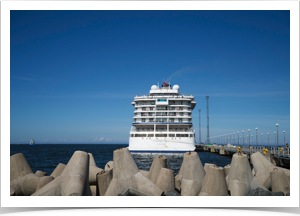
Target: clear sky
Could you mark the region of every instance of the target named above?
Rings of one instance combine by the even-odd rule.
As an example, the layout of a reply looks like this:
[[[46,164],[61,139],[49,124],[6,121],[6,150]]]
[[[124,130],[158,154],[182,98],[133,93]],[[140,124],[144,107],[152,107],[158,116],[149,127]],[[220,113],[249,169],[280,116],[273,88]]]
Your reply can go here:
[[[178,84],[182,94],[194,94],[197,104],[192,114],[197,143],[199,139],[199,118],[198,109],[201,109],[201,135],[203,143],[206,138],[206,95],[209,95],[210,136],[222,135],[244,130],[246,137],[249,128],[253,137],[257,126],[259,145],[263,140],[266,145],[269,131],[270,144],[274,144],[276,127],[275,123],[279,124],[279,144],[283,145],[283,130],[285,130],[285,141],[290,143],[290,11],[11,11],[11,27],[10,120],[10,135],[11,143],[28,143],[33,137],[38,144],[47,143],[107,143],[124,144],[128,143],[134,108],[130,103],[136,94],[148,94],[152,85],[168,80],[172,85]]]

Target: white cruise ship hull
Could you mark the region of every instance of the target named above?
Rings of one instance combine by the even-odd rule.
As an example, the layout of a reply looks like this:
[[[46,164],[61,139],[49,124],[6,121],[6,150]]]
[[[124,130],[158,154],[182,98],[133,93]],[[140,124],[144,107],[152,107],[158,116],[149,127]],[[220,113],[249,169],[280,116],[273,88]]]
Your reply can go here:
[[[191,152],[195,150],[195,145],[194,138],[190,137],[184,138],[183,137],[177,138],[159,138],[151,137],[151,139],[147,137],[130,137],[129,140],[129,151],[135,153],[183,153],[191,151]]]

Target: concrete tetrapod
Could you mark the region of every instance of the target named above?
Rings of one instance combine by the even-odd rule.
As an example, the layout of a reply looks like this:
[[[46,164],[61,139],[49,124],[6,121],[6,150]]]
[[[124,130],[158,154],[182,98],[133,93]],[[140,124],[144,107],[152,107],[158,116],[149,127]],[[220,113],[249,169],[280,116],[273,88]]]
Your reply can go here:
[[[150,196],[160,196],[164,193],[159,187],[146,177],[140,173],[137,166],[127,147],[122,149],[118,149],[114,151],[113,156],[114,167],[113,170],[113,178],[109,185],[105,194],[105,196],[116,196],[119,194],[124,194],[127,189],[132,189],[140,193]]]
[[[175,176],[175,187],[179,192],[181,189],[181,183],[182,179],[183,161],[182,164],[178,174]]]
[[[275,166],[276,166],[276,163],[274,158],[272,154],[268,153],[267,154],[263,154],[265,158],[269,161]]]
[[[228,191],[225,179],[225,176],[224,169],[213,164],[205,164],[204,168],[206,172],[206,173],[201,190],[199,194],[199,196],[226,196],[228,195]]]
[[[150,179],[153,183],[156,183],[157,181],[158,176],[161,169],[162,168],[167,168],[167,166],[166,157],[162,156],[163,155],[158,155],[157,157],[156,155],[153,161],[150,169],[147,176],[146,177]]]
[[[272,188],[271,187],[271,179],[270,174],[276,167],[278,170],[282,170],[289,178],[290,174],[290,171],[286,169],[274,166],[264,155],[259,152],[255,152],[257,153],[253,153],[250,157],[255,171],[255,178],[268,189]]]
[[[39,170],[37,170],[35,174],[36,176],[40,177],[47,176],[47,173]]]
[[[89,184],[89,157],[88,153],[81,151],[75,151],[73,155],[69,161],[61,175],[57,177],[52,181],[31,195],[33,196],[92,196]]]
[[[87,153],[89,154],[89,185],[96,185],[97,183],[97,174],[101,172],[103,169],[97,167],[97,166],[94,159],[93,155],[91,153]]]
[[[258,180],[253,177],[247,155],[243,154],[235,153],[232,158],[231,166],[229,172],[228,177],[227,175],[226,180],[228,184],[228,189],[230,192],[231,196],[247,196],[250,190],[259,187],[265,190],[267,190]]]
[[[113,161],[109,161],[105,166],[105,170],[108,170],[113,169]]]
[[[10,157],[10,186],[14,191],[14,195],[19,196],[21,195],[28,196],[34,193],[36,189],[38,183],[41,177],[39,177],[32,172],[32,170],[27,161],[22,153],[18,153],[11,156]]]
[[[143,170],[139,170],[139,172],[140,172],[145,176],[147,176],[149,172],[150,171]]]
[[[55,169],[51,174],[50,176],[54,177],[54,178],[58,177],[62,173],[66,166],[65,164],[59,163],[57,167]]]
[[[181,195],[184,196],[197,196],[199,193],[201,189],[203,180],[206,174],[202,164],[198,155],[196,152],[189,152],[184,154],[183,164],[183,168],[181,187]]]
[[[284,194],[285,195],[289,193],[290,193],[290,180],[286,174],[285,174],[283,170],[278,170],[276,167],[272,173],[271,171],[271,184],[272,192],[283,192]]]
[[[225,166],[224,168],[225,178],[229,173],[229,172],[231,165],[229,164]]]
[[[50,176],[45,176],[41,177],[37,185],[36,190],[36,191],[38,190],[53,180],[54,180],[54,177]]]
[[[97,190],[96,192],[97,196],[104,196],[109,185],[113,177],[113,169],[109,169],[111,170],[104,170],[97,174]]]
[[[156,185],[164,191],[164,194],[166,194],[175,190],[175,182],[174,171],[169,169],[163,168],[161,168],[161,169],[158,176],[157,180]]]

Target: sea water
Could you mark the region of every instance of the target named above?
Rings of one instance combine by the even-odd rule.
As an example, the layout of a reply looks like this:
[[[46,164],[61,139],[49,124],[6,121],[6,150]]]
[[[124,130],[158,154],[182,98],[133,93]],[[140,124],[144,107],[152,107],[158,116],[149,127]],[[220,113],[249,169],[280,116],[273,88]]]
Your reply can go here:
[[[45,144],[31,145],[19,144],[21,145],[12,144],[10,147],[10,155],[22,152],[34,173],[38,170],[45,171],[49,176],[59,163],[67,164],[70,159],[75,151],[80,150],[93,154],[96,164],[100,168],[104,169],[106,163],[113,160],[113,151],[119,148],[125,148],[129,145],[119,144]],[[139,169],[149,171],[154,158],[157,155],[162,155],[166,157],[167,161],[167,167],[173,170],[175,175],[179,172],[183,159],[183,154],[158,154],[160,153],[151,154],[131,153]],[[223,167],[231,163],[231,156],[222,156],[216,153],[204,152],[198,152],[199,157],[204,167],[204,163],[211,163]]]

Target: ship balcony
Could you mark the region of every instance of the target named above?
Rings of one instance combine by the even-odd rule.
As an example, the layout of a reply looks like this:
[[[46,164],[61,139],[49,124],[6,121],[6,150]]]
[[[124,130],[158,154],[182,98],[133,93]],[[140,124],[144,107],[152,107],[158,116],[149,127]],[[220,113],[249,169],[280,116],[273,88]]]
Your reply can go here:
[[[172,132],[170,133],[175,132],[190,132],[194,133],[196,131],[193,129],[169,129],[169,131],[166,130],[168,129],[156,129],[156,131],[153,130],[155,129],[131,129],[130,132]]]
[[[147,118],[151,117],[149,118],[161,117],[165,117],[176,118],[180,117],[185,118],[192,118],[192,116],[190,115],[133,115],[134,118]]]
[[[154,120],[149,120],[143,119],[141,120],[134,118],[133,123],[179,123],[177,124],[184,123],[192,123],[192,120],[191,119],[187,120],[156,120],[158,119]]]
[[[167,109],[158,109],[153,107],[149,108],[151,107],[148,108],[136,109],[135,108],[134,113],[138,112],[149,111],[151,112],[156,111],[163,111],[167,112],[172,111],[176,112],[180,111],[185,112],[192,112],[192,109],[182,108],[178,108],[180,107],[176,108],[174,107]]]

